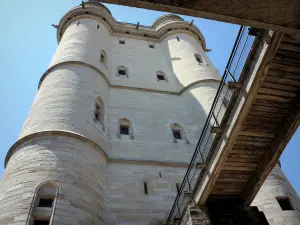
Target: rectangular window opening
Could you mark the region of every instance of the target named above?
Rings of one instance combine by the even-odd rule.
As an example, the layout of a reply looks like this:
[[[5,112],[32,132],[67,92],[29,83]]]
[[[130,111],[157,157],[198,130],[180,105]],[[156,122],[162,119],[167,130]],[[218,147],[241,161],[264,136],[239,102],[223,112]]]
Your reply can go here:
[[[289,198],[287,197],[278,197],[276,198],[280,206],[283,211],[290,210],[295,210],[295,209],[292,204]]]
[[[164,75],[158,74],[157,75],[157,79],[160,80],[165,80],[165,79]]]
[[[160,179],[162,176],[160,171],[159,174]]]
[[[147,182],[144,182],[144,191],[147,196],[148,194],[148,189]]]
[[[101,63],[104,63],[105,62],[105,58],[103,54],[101,54],[100,59]]]
[[[34,221],[33,225],[49,225],[50,221],[48,220],[34,220]]]
[[[119,40],[119,44],[125,44],[125,40]]]
[[[129,135],[129,127],[124,125],[121,125],[120,128],[120,134],[125,135]]]
[[[46,207],[51,208],[53,204],[54,199],[52,198],[40,198],[39,202],[38,207]]]
[[[180,130],[173,130],[173,135],[175,139],[182,139]]]
[[[155,49],[154,48],[156,47],[152,44],[149,44],[149,48]]]
[[[180,183],[176,183],[176,187],[177,193],[179,192],[180,188]]]
[[[126,70],[122,69],[119,69],[118,72],[119,75],[121,75],[125,76],[126,74]]]

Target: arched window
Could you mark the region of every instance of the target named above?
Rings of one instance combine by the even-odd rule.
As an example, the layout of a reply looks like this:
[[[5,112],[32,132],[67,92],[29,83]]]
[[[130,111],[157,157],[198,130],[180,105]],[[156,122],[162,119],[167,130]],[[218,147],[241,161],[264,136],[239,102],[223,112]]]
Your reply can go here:
[[[186,143],[190,143],[189,142],[186,136],[185,132],[183,128],[180,124],[176,123],[172,123],[174,124],[171,124],[171,129],[173,137],[173,142],[176,143],[179,141],[177,140],[184,140]]]
[[[31,209],[30,216],[30,221],[32,221],[32,223],[30,224],[36,225],[49,224],[52,219],[54,212],[57,198],[58,194],[59,191],[57,186],[54,182],[50,181],[49,181],[42,183],[37,189],[35,195]],[[47,209],[48,210],[42,210],[41,208]]]
[[[101,50],[100,53],[100,63],[104,65],[106,68],[107,66],[107,55],[105,51],[103,50]]]
[[[128,77],[128,72],[127,68],[123,66],[119,66],[117,70],[117,76],[124,76]]]
[[[199,64],[203,64],[204,62],[203,58],[198,54],[194,54],[195,58]]]
[[[118,137],[121,138],[121,136],[128,136],[131,138],[129,139],[134,139],[133,128],[131,123],[129,119],[125,118],[123,118],[119,120],[118,127]]]
[[[157,81],[167,81],[167,78],[164,72],[161,71],[157,71],[156,76],[157,74]]]
[[[95,105],[94,117],[95,121],[100,123],[102,126],[104,130],[104,105],[102,100],[99,96],[96,100]]]

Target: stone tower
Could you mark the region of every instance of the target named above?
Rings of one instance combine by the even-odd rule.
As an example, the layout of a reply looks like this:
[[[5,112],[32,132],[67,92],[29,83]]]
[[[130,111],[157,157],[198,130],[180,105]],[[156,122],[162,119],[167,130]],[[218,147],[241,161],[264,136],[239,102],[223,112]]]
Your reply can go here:
[[[200,31],[194,26],[175,15],[166,15],[157,19],[151,27],[117,22],[106,7],[98,3],[90,1],[68,11],[59,22],[57,33],[59,45],[48,69],[41,78],[37,95],[17,141],[8,152],[5,163],[6,168],[0,184],[0,225],[39,225],[43,224],[64,225],[148,225],[163,224],[175,199],[178,188],[187,168],[220,81],[220,76],[207,56],[205,40]],[[294,208],[300,208],[298,197],[278,167],[274,170],[263,187],[254,203],[262,209],[269,218],[270,224],[281,224],[277,221],[287,221],[283,224],[296,224],[291,222],[296,211],[282,211],[275,197],[289,197]]]

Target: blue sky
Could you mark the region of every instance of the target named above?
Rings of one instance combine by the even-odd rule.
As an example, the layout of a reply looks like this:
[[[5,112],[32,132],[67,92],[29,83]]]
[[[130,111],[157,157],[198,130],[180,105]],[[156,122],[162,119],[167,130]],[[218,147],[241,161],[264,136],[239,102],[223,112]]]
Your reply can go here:
[[[59,20],[67,10],[81,3],[81,1],[75,0],[53,0],[49,1],[33,0],[21,1],[12,0],[2,2],[1,6],[2,10],[0,17],[1,25],[0,46],[0,70],[2,87],[0,91],[1,110],[0,111],[0,162],[3,163],[7,151],[16,140],[21,129],[23,123],[28,114],[31,105],[37,90],[38,81],[47,68],[57,46],[56,35],[56,30],[50,24],[58,24]],[[194,24],[202,31],[207,43],[207,48],[213,50],[208,54],[215,66],[222,74],[225,67],[239,28],[237,25],[227,24],[214,21],[183,16],[184,19],[188,21],[195,19]],[[300,193],[300,181],[299,177],[300,165],[299,161],[300,157],[300,131],[297,131],[281,157],[282,167],[295,189]],[[143,25],[151,25],[155,19],[165,13],[113,5],[107,5],[115,18],[123,22],[135,23],[139,22]],[[0,174],[3,173],[4,166],[0,166]]]

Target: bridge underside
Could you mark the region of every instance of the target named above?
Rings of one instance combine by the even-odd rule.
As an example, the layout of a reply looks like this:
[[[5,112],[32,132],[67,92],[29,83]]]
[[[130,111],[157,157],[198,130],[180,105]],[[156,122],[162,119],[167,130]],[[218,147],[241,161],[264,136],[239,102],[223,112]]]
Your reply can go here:
[[[272,37],[265,35],[257,40],[249,56],[239,81],[242,85],[242,89],[238,93],[235,105],[230,113],[231,119],[228,120],[227,125],[228,126],[216,141],[216,146],[214,155],[208,164],[210,164],[205,176],[201,177],[201,188],[196,196],[197,203],[204,204],[208,198],[225,197],[234,196],[239,197],[244,201],[245,205],[249,205],[256,195],[268,175],[277,162],[286,145],[294,133],[299,124],[300,112],[300,40],[298,37],[275,32]]]
[[[215,0],[154,0],[101,0],[101,2],[135,7],[161,11],[198,17],[231,23],[244,25],[254,27],[287,32],[289,33],[293,33],[300,30],[300,2],[297,0],[284,1],[280,0]]]

